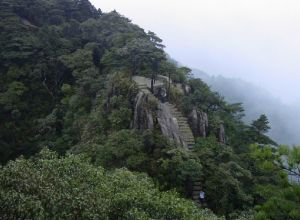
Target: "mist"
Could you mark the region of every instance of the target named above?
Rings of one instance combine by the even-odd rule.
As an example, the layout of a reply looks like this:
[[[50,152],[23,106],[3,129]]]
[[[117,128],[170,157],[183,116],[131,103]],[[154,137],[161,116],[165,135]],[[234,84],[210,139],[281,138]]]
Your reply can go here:
[[[218,77],[211,81],[212,87],[219,91],[229,101],[236,102],[243,102],[248,116],[244,119],[250,121],[254,119],[260,114],[265,113],[269,118],[272,128],[269,135],[280,143],[299,144],[298,132],[300,125],[300,117],[298,111],[300,104],[300,63],[298,59],[300,52],[300,2],[296,0],[244,0],[228,0],[224,1],[216,0],[188,0],[184,1],[174,0],[153,0],[149,1],[127,0],[90,0],[95,6],[105,12],[116,10],[130,19],[146,31],[150,30],[156,33],[163,41],[167,53],[181,64],[198,69]],[[220,85],[225,82],[235,84],[224,88]],[[217,86],[217,81],[223,82]]]
[[[269,136],[279,144],[296,145],[300,143],[299,128],[300,115],[298,111],[299,106],[293,106],[282,103],[279,99],[275,97],[265,89],[243,80],[235,78],[227,78],[223,76],[216,76],[210,75],[199,70],[193,69],[193,76],[200,78],[204,81],[215,91],[222,95],[227,102],[232,103],[242,103],[242,105],[245,110],[245,116],[243,119],[246,123],[250,124],[252,121],[257,119],[261,114],[265,114],[269,120],[271,129],[268,133]]]

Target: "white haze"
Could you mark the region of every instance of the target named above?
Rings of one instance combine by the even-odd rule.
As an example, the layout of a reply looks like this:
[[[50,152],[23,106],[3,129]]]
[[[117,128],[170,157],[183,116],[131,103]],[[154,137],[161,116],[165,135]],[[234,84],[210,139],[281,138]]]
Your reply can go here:
[[[202,70],[210,74],[238,78],[248,81],[266,90],[279,100],[277,109],[283,107],[279,102],[283,103],[296,114],[292,124],[295,129],[300,127],[299,114],[297,110],[300,105],[300,63],[298,59],[300,52],[300,0],[172,0],[90,0],[95,6],[105,12],[116,10],[146,30],[151,30],[164,40],[167,52],[175,59],[185,65]],[[253,102],[253,106],[260,103]],[[285,109],[279,109],[282,113]],[[291,122],[287,119],[286,123]],[[255,92],[250,90],[249,93]]]
[[[286,105],[277,99],[264,89],[242,80],[233,78],[228,78],[221,76],[212,76],[198,70],[193,70],[194,77],[199,77],[207,83],[213,90],[218,92],[224,96],[225,100],[231,103],[239,103],[241,102],[245,110],[245,114],[244,121],[249,124],[263,114],[267,115],[272,129],[267,134],[279,144],[296,145],[300,143],[299,126],[300,116],[297,110],[299,107]]]

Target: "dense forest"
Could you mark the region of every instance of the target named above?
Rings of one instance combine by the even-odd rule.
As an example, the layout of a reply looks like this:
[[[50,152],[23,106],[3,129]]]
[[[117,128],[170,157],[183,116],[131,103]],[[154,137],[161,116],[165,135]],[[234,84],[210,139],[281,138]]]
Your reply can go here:
[[[212,91],[201,79],[193,78],[188,67],[179,66],[168,58],[161,40],[154,32],[145,31],[117,12],[104,13],[95,7],[87,0],[1,0],[0,5],[0,161],[0,219],[252,219],[263,220],[300,219],[300,185],[290,179],[291,175],[300,177],[300,147],[279,146],[265,134],[270,129],[267,117],[263,114],[249,124],[243,122],[243,109],[241,103],[228,104],[220,94]],[[167,102],[175,106],[188,119],[192,112],[208,117],[204,133],[199,133],[199,126],[194,129],[193,122],[189,122],[196,140],[191,149],[182,146],[162,133],[162,126],[157,119],[159,99],[148,95],[137,124],[135,112],[140,89],[132,77],[142,76],[153,81],[160,75],[168,79]],[[191,200],[190,183],[199,180],[206,195],[206,204],[202,206]],[[153,123],[149,126],[149,115],[153,115]],[[150,92],[155,93],[152,84]],[[186,89],[182,92],[178,85]]]

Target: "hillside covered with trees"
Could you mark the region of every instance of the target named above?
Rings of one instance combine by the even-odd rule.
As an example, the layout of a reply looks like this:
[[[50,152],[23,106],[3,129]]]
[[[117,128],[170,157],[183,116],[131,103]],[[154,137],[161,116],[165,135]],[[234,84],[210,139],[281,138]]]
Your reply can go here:
[[[250,124],[243,123],[243,109],[240,103],[228,104],[219,93],[214,92],[200,79],[191,77],[189,67],[178,66],[167,57],[161,39],[150,31],[146,32],[116,11],[105,13],[95,7],[87,0],[1,0],[0,5],[0,161],[0,219],[225,219],[252,219],[263,220],[300,219],[300,185],[289,180],[289,176],[300,177],[300,148],[279,146],[265,134],[269,129],[268,118],[263,114]],[[187,119],[196,141],[190,149],[165,135],[160,108],[165,102],[170,103],[180,112],[180,118]],[[205,205],[200,205],[191,200],[191,184],[196,180],[200,182],[206,195]],[[153,83],[159,77],[166,80],[167,95],[160,99],[156,92]],[[143,88],[148,94],[141,93],[141,87],[133,80],[136,75],[151,80],[151,89]]]

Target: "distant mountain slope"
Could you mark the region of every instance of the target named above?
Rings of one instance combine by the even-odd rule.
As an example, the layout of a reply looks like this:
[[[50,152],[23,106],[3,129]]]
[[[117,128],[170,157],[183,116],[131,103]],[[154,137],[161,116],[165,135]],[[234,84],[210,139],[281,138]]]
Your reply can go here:
[[[271,129],[269,133],[270,137],[277,141],[278,143],[291,145],[300,143],[299,129],[300,125],[300,116],[296,106],[288,106],[284,104],[278,99],[274,97],[267,91],[260,87],[240,79],[232,78],[228,78],[221,76],[213,76],[198,70],[194,69],[193,73],[195,76],[200,78],[213,88],[212,89],[218,92],[224,96],[225,100],[231,103],[239,102],[243,103],[246,115],[244,119],[246,122],[250,122],[258,117],[262,112],[268,116],[271,125]]]

